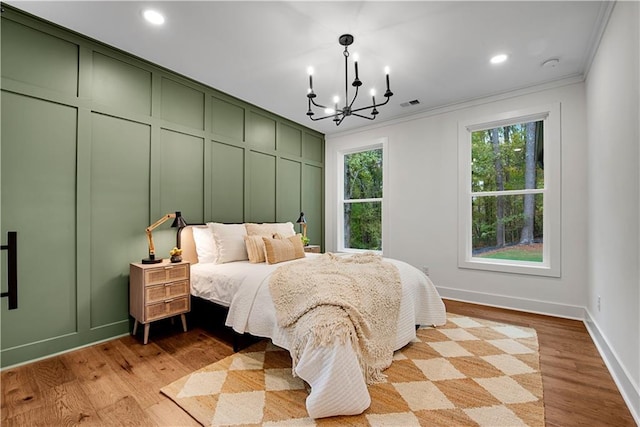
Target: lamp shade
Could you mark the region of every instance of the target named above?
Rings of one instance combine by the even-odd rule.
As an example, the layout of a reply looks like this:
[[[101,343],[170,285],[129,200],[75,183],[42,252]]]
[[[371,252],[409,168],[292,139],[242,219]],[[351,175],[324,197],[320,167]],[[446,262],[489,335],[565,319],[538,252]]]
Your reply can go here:
[[[176,211],[175,214],[176,215],[171,227],[176,228],[183,228],[187,226],[188,225],[182,216],[180,211]]]
[[[304,215],[304,212],[300,212],[300,215],[296,222],[296,223],[301,224],[306,224],[306,219]]]

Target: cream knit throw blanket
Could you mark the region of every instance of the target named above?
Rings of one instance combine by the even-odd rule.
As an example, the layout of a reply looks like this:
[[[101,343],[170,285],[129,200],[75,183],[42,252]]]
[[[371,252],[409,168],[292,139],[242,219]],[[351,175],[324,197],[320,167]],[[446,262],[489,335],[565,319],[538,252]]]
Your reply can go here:
[[[309,342],[312,346],[327,346],[337,342],[342,344],[350,342],[357,354],[367,384],[381,381],[385,378],[382,372],[392,361],[402,289],[398,269],[393,265],[383,260],[381,256],[370,253],[359,254],[347,257],[328,253],[316,258],[302,261],[279,267],[270,278],[270,290],[274,303],[279,326],[287,330],[290,340],[290,351],[295,368],[302,352]]]

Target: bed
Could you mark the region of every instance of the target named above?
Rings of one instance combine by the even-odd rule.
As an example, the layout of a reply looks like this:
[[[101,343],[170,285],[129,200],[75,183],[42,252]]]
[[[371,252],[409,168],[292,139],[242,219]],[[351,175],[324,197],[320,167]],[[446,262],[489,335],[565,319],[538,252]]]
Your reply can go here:
[[[329,255],[305,253],[303,258],[273,264],[243,260],[218,263],[205,256],[202,246],[203,234],[211,224],[203,225],[191,225],[181,230],[178,239],[183,259],[191,262],[191,292],[193,296],[229,308],[225,323],[237,333],[270,338],[274,345],[291,350],[290,335],[278,325],[275,306],[269,288],[270,278],[282,267]],[[310,417],[319,418],[340,415],[358,415],[369,407],[371,402],[362,368],[355,350],[349,342],[337,343],[327,346],[308,346],[294,362],[294,373],[305,381],[311,388],[305,404]],[[401,284],[401,294],[394,350],[402,348],[414,339],[417,325],[443,325],[446,321],[445,307],[435,287],[428,277],[414,267],[400,260],[383,259],[397,267]]]

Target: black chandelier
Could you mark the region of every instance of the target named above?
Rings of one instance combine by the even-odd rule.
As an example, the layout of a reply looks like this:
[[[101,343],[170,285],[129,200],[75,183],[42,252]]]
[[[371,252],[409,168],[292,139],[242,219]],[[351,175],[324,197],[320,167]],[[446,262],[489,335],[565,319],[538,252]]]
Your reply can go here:
[[[388,66],[385,70],[386,78],[386,92],[383,94],[386,99],[384,103],[376,104],[374,89],[371,90],[372,101],[371,105],[354,109],[353,105],[358,95],[359,88],[363,85],[358,76],[358,66],[357,57],[354,61],[355,69],[355,78],[351,84],[355,89],[355,93],[349,103],[348,82],[348,59],[349,55],[348,48],[354,41],[354,37],[349,34],[344,34],[338,38],[340,45],[344,46],[345,74],[345,103],[342,109],[338,108],[339,97],[334,97],[334,109],[329,108],[315,102],[316,95],[313,90],[313,82],[312,78],[313,70],[309,68],[309,86],[307,94],[308,102],[308,110],[306,114],[313,121],[317,121],[329,118],[333,118],[333,120],[337,126],[341,124],[345,117],[352,115],[370,120],[374,120],[377,114],[379,113],[376,107],[386,105],[393,94],[390,90],[389,85],[389,71]],[[316,114],[312,111],[312,105],[323,110],[326,115],[316,118],[312,117]],[[370,109],[369,116],[358,113]]]

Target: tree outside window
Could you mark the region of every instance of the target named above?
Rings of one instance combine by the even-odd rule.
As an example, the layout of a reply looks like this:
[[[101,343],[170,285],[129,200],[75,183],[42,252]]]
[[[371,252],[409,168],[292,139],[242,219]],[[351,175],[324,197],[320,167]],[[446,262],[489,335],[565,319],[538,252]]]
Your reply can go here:
[[[344,249],[353,249],[382,251],[382,207],[383,185],[383,152],[382,148],[356,152],[343,155],[344,162],[343,167],[344,172],[343,205],[343,240]]]
[[[543,152],[544,148],[543,135],[543,121],[531,121],[472,132],[471,139],[472,256],[476,257],[520,261],[543,262],[544,175]]]

